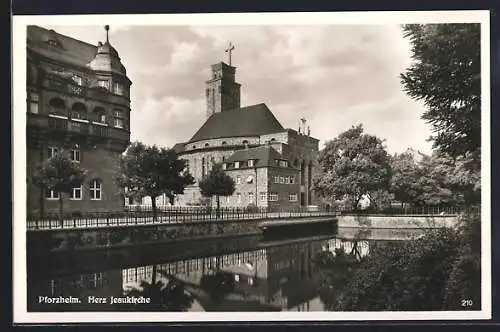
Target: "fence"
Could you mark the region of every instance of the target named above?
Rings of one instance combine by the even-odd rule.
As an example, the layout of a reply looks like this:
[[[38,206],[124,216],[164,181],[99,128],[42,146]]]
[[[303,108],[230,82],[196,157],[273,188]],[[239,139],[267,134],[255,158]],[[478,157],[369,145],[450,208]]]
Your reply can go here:
[[[48,214],[43,217],[32,215],[27,218],[27,230],[74,228],[87,228],[116,226],[162,224],[193,223],[215,221],[242,221],[247,220],[296,218],[330,216],[335,216],[340,214],[409,215],[450,215],[480,213],[480,207],[442,207],[434,206],[406,208],[393,208],[381,211],[365,210],[350,211],[346,210],[334,210],[326,208],[310,207],[302,207],[283,209],[262,207],[236,208],[222,208],[218,211],[209,207],[163,207],[158,209],[155,216],[151,208],[144,207],[140,209],[104,212],[80,213],[75,212],[63,214],[61,218],[60,214]]]
[[[339,210],[339,213],[344,214],[378,215],[430,215],[434,216],[439,215],[449,215],[472,214],[476,215],[480,214],[480,206],[421,206],[419,207],[405,207],[401,208],[397,207],[393,207],[381,210],[373,210],[369,209],[361,210]]]
[[[27,230],[51,229],[72,228],[85,228],[134,225],[165,224],[192,223],[215,221],[237,221],[267,219],[300,218],[305,217],[328,216],[336,215],[336,211],[327,211],[305,207],[293,209],[282,210],[274,208],[221,208],[218,212],[216,209],[204,207],[173,207],[166,209],[162,208],[157,210],[155,215],[151,209],[130,210],[110,212],[76,213],[66,213],[61,216],[58,214],[47,214],[43,217],[33,215],[28,217],[27,224]]]

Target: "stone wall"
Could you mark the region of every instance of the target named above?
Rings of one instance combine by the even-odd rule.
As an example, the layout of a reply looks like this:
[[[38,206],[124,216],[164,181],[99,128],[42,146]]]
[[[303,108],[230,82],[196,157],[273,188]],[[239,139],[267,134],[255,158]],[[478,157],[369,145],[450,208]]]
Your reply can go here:
[[[338,227],[378,228],[385,229],[415,229],[428,228],[451,227],[457,226],[460,217],[456,215],[451,215],[439,216],[435,215],[391,216],[367,215],[341,215],[337,217],[338,219]]]

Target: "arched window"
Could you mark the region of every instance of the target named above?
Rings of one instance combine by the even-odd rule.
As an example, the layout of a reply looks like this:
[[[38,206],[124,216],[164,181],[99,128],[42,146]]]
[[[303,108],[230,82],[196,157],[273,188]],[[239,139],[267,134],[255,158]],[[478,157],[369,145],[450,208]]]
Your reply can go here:
[[[228,142],[224,141],[223,140],[222,145],[227,145],[227,143]]]
[[[50,99],[49,104],[49,113],[52,114],[67,115],[65,109],[65,104],[64,100],[61,99],[56,97],[57,98],[54,98]]]
[[[101,123],[106,123],[106,111],[103,107],[97,106],[99,107],[95,107],[93,111],[95,121]]]
[[[209,144],[207,143],[206,142],[205,147],[209,147]]]
[[[92,179],[90,183],[90,199],[93,200],[101,200],[102,198],[102,181],[99,179]]]
[[[248,140],[244,140],[243,139],[242,144],[246,146],[247,144],[248,146]]]
[[[85,105],[82,103],[76,102],[78,103],[73,104],[71,111],[71,118],[80,119],[85,119],[86,117],[86,110],[87,112]]]
[[[270,141],[273,142],[277,140],[275,138],[271,138]]]

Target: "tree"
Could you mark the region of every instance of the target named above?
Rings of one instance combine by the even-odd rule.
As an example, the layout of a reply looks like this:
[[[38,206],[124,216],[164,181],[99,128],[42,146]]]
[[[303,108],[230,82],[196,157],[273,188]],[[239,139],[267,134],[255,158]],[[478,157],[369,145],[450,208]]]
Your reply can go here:
[[[410,149],[400,154],[395,154],[391,161],[392,176],[391,177],[389,191],[394,194],[394,198],[402,204],[407,203],[414,203],[420,195],[421,189],[418,182],[422,174],[416,159],[417,155],[417,152]]]
[[[120,186],[127,189],[126,196],[141,197],[149,196],[152,201],[153,219],[157,220],[157,216],[156,198],[164,194],[169,198],[171,205],[176,195],[183,194],[186,186],[194,183],[194,179],[186,169],[186,161],[178,158],[176,152],[172,149],[159,148],[155,145],[151,146],[147,146],[140,142],[133,142],[127,149],[121,160],[122,173],[118,179]]]
[[[344,132],[334,139],[326,143],[325,148],[320,152],[318,160],[322,169],[322,174],[313,180],[314,189],[321,197],[331,197],[338,200],[347,198],[352,204],[354,209],[357,209],[360,201],[365,194],[370,198],[370,194],[378,190],[388,188],[390,176],[390,167],[389,156],[386,151],[381,139],[372,135],[364,134],[362,124],[351,128]]]
[[[51,157],[47,159],[37,166],[31,180],[33,184],[45,191],[53,191],[59,195],[59,215],[62,224],[63,221],[63,194],[72,194],[73,188],[81,186],[85,178],[87,171],[79,166],[78,164],[70,160],[66,152],[62,150]]]
[[[474,160],[479,161],[481,142],[481,107],[480,24],[457,24],[411,24],[403,26],[404,37],[409,38],[412,48],[414,62],[401,76],[404,91],[412,98],[423,101],[428,110],[421,117],[432,125],[436,135],[430,138],[434,140],[434,147],[448,154],[452,157],[463,156],[471,152]]]
[[[235,185],[234,181],[230,176],[225,173],[220,164],[215,164],[207,175],[204,176],[199,183],[199,186],[201,194],[206,197],[216,197],[216,203],[217,205],[216,212],[218,218],[220,211],[220,196],[229,196],[233,194],[235,190]]]

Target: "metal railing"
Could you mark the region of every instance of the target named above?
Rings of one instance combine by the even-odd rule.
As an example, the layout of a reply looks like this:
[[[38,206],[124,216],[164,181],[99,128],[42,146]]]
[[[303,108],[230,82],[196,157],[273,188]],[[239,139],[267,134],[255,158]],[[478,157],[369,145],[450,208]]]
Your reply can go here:
[[[374,215],[403,215],[408,216],[415,215],[419,216],[426,215],[434,216],[447,215],[480,214],[480,206],[421,206],[419,207],[393,207],[384,209],[376,210],[371,209],[357,210],[339,210],[339,214],[351,214]]]
[[[83,228],[161,224],[195,223],[217,221],[241,221],[298,218],[332,216],[348,214],[377,215],[430,215],[434,216],[445,215],[480,214],[479,206],[467,207],[443,207],[433,206],[398,208],[392,208],[378,211],[368,210],[338,210],[323,208],[300,207],[283,209],[270,207],[228,208],[222,208],[218,211],[214,208],[198,206],[188,207],[158,207],[155,215],[150,207],[141,206],[140,209],[129,207],[122,211],[94,212],[82,213],[76,212],[63,214],[62,217],[57,213],[46,214],[43,218],[38,215],[29,215],[27,219],[27,230]]]
[[[310,217],[333,216],[337,214],[337,211],[314,210],[312,211],[306,208],[286,209],[288,210],[268,208],[221,208],[218,212],[215,208],[197,207],[176,207],[167,209],[161,208],[157,209],[156,216],[151,209],[145,209],[129,211],[102,212],[80,213],[66,213],[61,216],[56,213],[46,214],[43,218],[35,215],[28,216],[27,221],[27,230],[85,228],[140,225],[163,224],[195,223],[217,221],[242,221],[249,220],[299,218]]]

